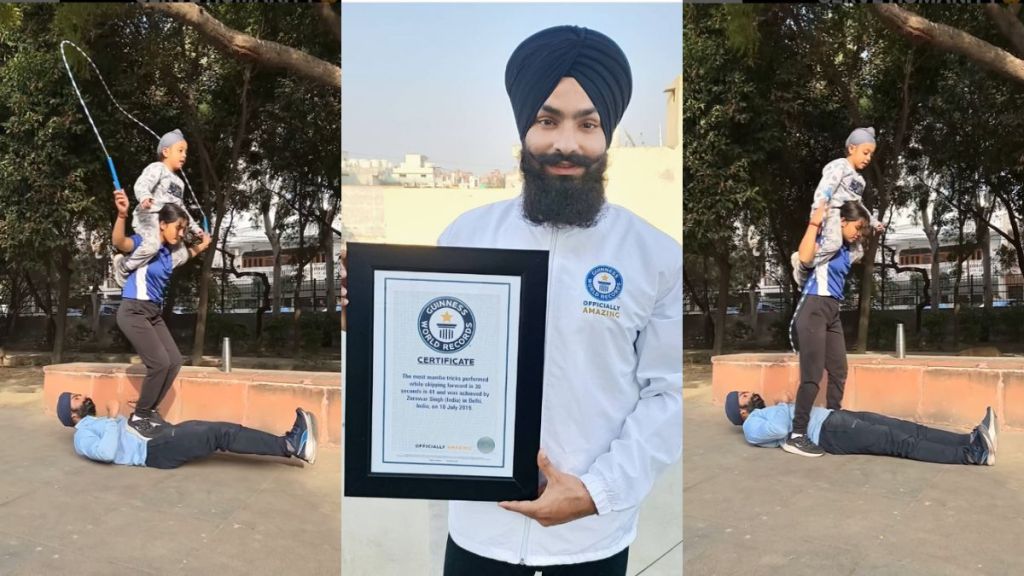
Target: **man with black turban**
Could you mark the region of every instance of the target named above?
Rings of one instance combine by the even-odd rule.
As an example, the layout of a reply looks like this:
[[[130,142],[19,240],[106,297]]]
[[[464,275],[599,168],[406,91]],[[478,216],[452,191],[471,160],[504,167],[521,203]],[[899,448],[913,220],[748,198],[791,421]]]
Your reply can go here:
[[[533,574],[536,568],[549,575],[625,575],[628,548],[636,536],[639,507],[659,474],[680,459],[682,447],[682,256],[680,244],[625,209],[605,202],[604,177],[611,138],[630,100],[632,85],[630,66],[623,51],[608,36],[579,26],[558,26],[531,35],[511,54],[504,77],[522,144],[521,167],[525,181],[521,197],[475,209],[459,217],[442,233],[438,245],[549,250],[549,273],[541,441],[538,463],[543,476],[541,496],[535,501],[494,503],[452,501],[449,506],[449,533],[445,561],[445,576]]]

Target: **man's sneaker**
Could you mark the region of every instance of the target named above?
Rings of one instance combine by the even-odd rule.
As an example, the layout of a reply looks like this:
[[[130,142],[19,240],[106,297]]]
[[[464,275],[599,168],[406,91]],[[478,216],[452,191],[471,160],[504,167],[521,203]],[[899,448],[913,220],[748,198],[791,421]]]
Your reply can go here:
[[[991,407],[987,407],[986,411],[986,415],[982,421],[980,427],[986,430],[991,441],[992,452],[997,452],[997,431],[998,427],[997,418]]]
[[[807,435],[802,435],[794,437],[791,435],[781,446],[783,450],[790,453],[808,457],[818,457],[825,454],[824,450],[810,440]]]
[[[993,466],[995,462],[995,455],[994,444],[987,428],[983,426],[979,426],[976,428],[980,442],[976,442],[972,448],[975,459],[975,463],[978,464]]]
[[[286,434],[286,438],[293,450],[293,455],[302,460],[310,464],[314,464],[316,459],[317,450],[316,435],[316,425],[314,416],[310,413],[297,407],[296,412],[297,416],[294,424],[291,430]]]
[[[128,417],[127,423],[129,427],[143,437],[149,439],[154,437],[161,432],[162,425],[155,422],[149,418],[141,416],[136,413],[134,413]]]
[[[123,288],[128,276],[123,267],[123,263],[125,258],[124,254],[117,252],[112,258],[112,270],[111,272],[115,283],[119,288]]]

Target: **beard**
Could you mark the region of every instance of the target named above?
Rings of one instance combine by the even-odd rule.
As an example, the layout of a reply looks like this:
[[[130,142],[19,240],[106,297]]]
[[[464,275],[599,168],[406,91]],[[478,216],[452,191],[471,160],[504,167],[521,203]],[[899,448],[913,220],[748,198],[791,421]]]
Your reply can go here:
[[[534,155],[524,147],[521,154],[520,167],[524,176],[523,191],[523,214],[531,223],[584,228],[593,227],[598,221],[605,202],[604,181],[607,164],[607,153],[592,158],[579,154],[548,154]],[[547,174],[545,166],[553,166],[562,162],[568,162],[585,169],[581,176]]]
[[[87,416],[96,416],[96,408],[94,403],[91,398],[85,398],[80,405],[78,409],[75,413],[81,418],[85,418]]]
[[[765,408],[765,403],[762,397],[754,392],[751,396],[749,402],[749,411],[752,412],[753,410]]]

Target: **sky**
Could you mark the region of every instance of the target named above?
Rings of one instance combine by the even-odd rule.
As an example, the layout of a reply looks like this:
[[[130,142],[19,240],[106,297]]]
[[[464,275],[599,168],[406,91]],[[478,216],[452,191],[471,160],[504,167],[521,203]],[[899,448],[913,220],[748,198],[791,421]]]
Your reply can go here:
[[[658,146],[659,126],[664,133],[666,96],[663,92],[682,71],[682,4],[342,4],[342,148],[350,158],[380,158],[400,162],[406,153],[422,153],[438,166],[449,170],[462,169],[481,175],[493,169],[510,170],[517,165],[512,153],[519,141],[510,104],[504,88],[504,70],[508,57],[522,40],[541,29],[562,24],[579,25],[598,30],[616,41],[629,59],[633,76],[633,95],[619,128],[626,131],[638,145]]]

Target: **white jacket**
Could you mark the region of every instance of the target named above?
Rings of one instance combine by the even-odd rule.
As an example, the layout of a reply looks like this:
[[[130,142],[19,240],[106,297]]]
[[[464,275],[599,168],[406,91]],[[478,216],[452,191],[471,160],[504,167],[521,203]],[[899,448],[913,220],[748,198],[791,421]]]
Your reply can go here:
[[[586,562],[608,558],[630,545],[636,536],[639,507],[660,472],[680,459],[682,448],[682,252],[679,243],[624,208],[607,204],[596,227],[585,229],[533,225],[523,217],[520,197],[471,210],[455,220],[442,234],[437,244],[451,246],[549,250],[549,272],[541,443],[556,469],[580,477],[596,505],[599,514],[547,528],[523,515],[504,510],[495,503],[452,501],[449,506],[449,534],[459,546],[478,555],[510,563],[540,566]],[[596,280],[608,281],[600,288]]]

